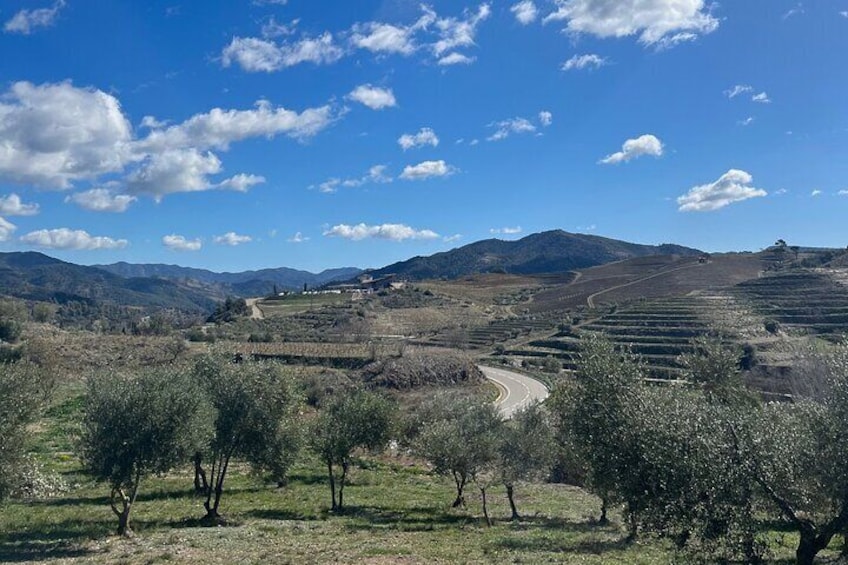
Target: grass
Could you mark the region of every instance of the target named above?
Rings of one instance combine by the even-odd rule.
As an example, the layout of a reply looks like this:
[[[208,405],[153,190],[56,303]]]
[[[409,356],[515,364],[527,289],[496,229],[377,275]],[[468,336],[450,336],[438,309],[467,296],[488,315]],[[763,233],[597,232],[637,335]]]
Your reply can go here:
[[[270,317],[284,315],[289,315],[297,313],[306,312],[327,306],[347,303],[351,301],[351,295],[347,294],[327,294],[305,295],[296,294],[268,299],[264,299],[258,302],[257,305],[266,317]]]

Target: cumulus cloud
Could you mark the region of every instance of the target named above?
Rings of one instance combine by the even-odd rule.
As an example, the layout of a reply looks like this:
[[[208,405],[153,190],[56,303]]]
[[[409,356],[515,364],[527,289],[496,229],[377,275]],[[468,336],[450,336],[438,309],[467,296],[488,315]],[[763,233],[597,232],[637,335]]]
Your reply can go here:
[[[18,195],[14,193],[12,193],[7,196],[0,197],[0,215],[13,216],[31,216],[39,213],[39,204],[25,204]]]
[[[450,175],[454,172],[454,168],[446,164],[444,160],[429,160],[413,165],[407,165],[399,177],[405,180],[422,180],[434,177],[442,177]]]
[[[370,225],[360,223],[355,225],[339,224],[323,232],[325,236],[342,238],[357,241],[365,239],[379,239],[396,241],[437,239],[440,235],[429,229],[418,230],[403,224],[392,224]]]
[[[163,245],[168,248],[175,251],[197,251],[201,249],[202,243],[200,239],[187,240],[184,236],[175,234],[163,236],[162,241]]]
[[[287,239],[288,242],[293,243],[303,243],[309,241],[310,239],[309,237],[305,236],[300,232],[298,231],[291,237]]]
[[[4,242],[10,240],[17,227],[2,217],[0,217],[0,242]]]
[[[126,247],[129,242],[125,239],[115,239],[103,236],[92,236],[84,230],[73,230],[66,228],[46,229],[34,231],[20,237],[20,242],[44,248],[68,250],[84,250],[117,249]]]
[[[241,173],[223,181],[211,178],[224,170],[218,156],[210,150],[227,151],[232,143],[255,137],[272,138],[280,134],[299,140],[316,135],[337,119],[334,109],[328,105],[295,112],[260,99],[253,108],[244,110],[215,108],[172,125],[149,116],[142,119],[142,125],[150,131],[136,139],[118,101],[114,96],[92,88],[78,88],[67,82],[35,86],[27,82],[17,82],[0,99],[0,181],[51,189],[68,189],[83,181],[92,182],[105,175],[117,175],[122,192],[153,195],[156,199],[173,192],[208,190],[216,188],[243,191],[265,180],[262,176]]]
[[[43,188],[66,189],[75,181],[121,170],[130,159],[131,125],[122,113],[120,104],[114,96],[95,89],[75,87],[69,82],[36,86],[28,82],[16,82],[0,99],[0,180]]]
[[[435,19],[435,27],[440,37],[432,46],[433,53],[439,57],[448,52],[456,49],[475,45],[475,39],[478,26],[491,15],[491,9],[489,4],[483,3],[474,11],[466,11],[461,18],[448,17]]]
[[[403,134],[397,141],[404,151],[410,149],[427,145],[435,147],[439,145],[439,139],[433,130],[428,127],[424,127],[414,134]]]
[[[438,59],[437,64],[441,66],[464,65],[468,65],[476,61],[476,57],[464,55],[460,53],[454,52]]]
[[[818,189],[815,189],[811,191],[811,197],[817,197],[824,193],[822,191]]]
[[[648,155],[658,157],[663,155],[663,143],[655,136],[648,133],[637,138],[625,140],[621,151],[609,155],[599,161],[602,164],[614,164],[628,161],[641,156]]]
[[[767,196],[767,191],[750,186],[754,178],[744,170],[731,169],[714,182],[708,184],[696,186],[691,189],[684,195],[678,197],[677,202],[679,206],[678,210],[684,212],[704,212],[717,210],[733,203],[743,201],[751,198]]]
[[[715,31],[719,25],[719,20],[712,16],[704,0],[554,0],[557,9],[545,17],[542,22],[565,21],[567,32],[578,34],[586,33],[603,38],[639,35],[638,41],[646,46],[669,47],[679,43],[692,40]]]
[[[357,87],[348,94],[347,98],[360,103],[374,110],[380,110],[384,108],[397,106],[395,97],[391,89],[386,89],[372,86],[371,84],[364,84]]]
[[[452,243],[462,239],[463,235],[461,234],[453,234],[455,235],[447,236],[443,237],[443,241],[447,243]]]
[[[343,180],[337,177],[331,178],[317,185],[318,192],[327,193],[333,193],[337,192],[339,186],[350,188],[358,187],[366,184],[373,183],[383,184],[392,182],[394,179],[385,173],[387,169],[386,165],[374,165],[361,177],[355,178],[351,178]],[[311,189],[316,188],[314,185],[309,187]]]
[[[581,55],[575,55],[568,59],[561,67],[563,71],[590,69],[597,69],[609,64],[607,59],[596,54],[583,54]]]
[[[737,84],[731,88],[724,91],[725,96],[731,99],[739,95],[753,91],[753,87],[749,85]]]
[[[550,111],[540,111],[538,116],[540,124],[544,127],[548,127],[552,124],[553,116]]]
[[[57,0],[50,8],[28,9],[23,9],[17,12],[12,18],[5,22],[3,30],[7,33],[15,33],[24,35],[28,35],[38,28],[44,28],[52,26],[57,18],[61,9],[66,5],[65,0]]]
[[[523,0],[511,6],[510,10],[521,25],[527,25],[535,21],[538,16],[538,10],[535,4],[532,0]]]
[[[352,30],[351,43],[356,47],[376,53],[392,53],[406,55],[412,54],[416,49],[414,38],[415,27],[406,27],[376,22],[370,22],[362,24],[355,24]]]
[[[765,91],[759,93],[752,96],[751,100],[754,102],[766,104],[771,103],[771,101]]]
[[[98,212],[106,212],[121,213],[126,211],[132,203],[136,201],[136,197],[125,194],[116,194],[106,188],[94,188],[86,191],[67,196],[64,201],[73,203],[87,210]]]
[[[521,233],[523,231],[521,226],[516,226],[514,227],[493,228],[489,230],[491,234],[496,234],[513,235]]]
[[[236,64],[246,71],[251,72],[272,72],[304,63],[311,63],[317,65],[336,63],[344,54],[344,50],[335,43],[332,33],[326,32],[316,37],[305,37],[293,42],[276,43],[272,40],[252,37],[234,37],[229,45],[224,48],[221,58],[222,66],[227,67]]]
[[[496,128],[496,132],[487,138],[488,141],[497,141],[505,139],[512,134],[516,134],[531,133],[536,131],[536,127],[530,121],[525,118],[517,117],[492,123],[488,126]]]
[[[213,239],[214,243],[219,245],[236,246],[252,242],[252,237],[247,235],[240,235],[231,231],[222,235],[216,236]]]

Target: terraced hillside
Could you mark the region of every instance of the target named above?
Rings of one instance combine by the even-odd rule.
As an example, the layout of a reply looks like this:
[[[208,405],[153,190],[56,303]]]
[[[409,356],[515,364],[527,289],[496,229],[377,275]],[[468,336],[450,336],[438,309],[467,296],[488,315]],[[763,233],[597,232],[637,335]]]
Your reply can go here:
[[[799,270],[774,273],[737,285],[734,290],[735,294],[750,303],[752,308],[765,319],[778,322],[782,328],[788,331],[798,333],[841,335],[848,333],[848,287],[838,282],[840,273],[836,271],[830,272],[823,270]]]
[[[588,332],[602,333],[619,346],[627,348],[642,358],[651,376],[658,378],[676,378],[680,372],[679,354],[692,351],[691,342],[693,338],[714,332],[715,328],[703,313],[710,304],[697,295],[641,301],[571,327],[564,328],[548,338],[531,340],[524,346],[506,349],[505,355],[527,358],[552,357],[561,361],[565,369],[573,369],[580,338]]]

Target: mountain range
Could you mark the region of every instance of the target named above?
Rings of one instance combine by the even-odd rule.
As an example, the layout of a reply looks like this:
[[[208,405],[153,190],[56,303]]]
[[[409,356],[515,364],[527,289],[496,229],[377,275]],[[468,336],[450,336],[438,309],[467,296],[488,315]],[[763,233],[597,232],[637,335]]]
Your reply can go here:
[[[350,280],[364,271],[353,267],[327,270],[316,274],[283,267],[235,273],[219,273],[208,270],[160,264],[132,264],[123,262],[107,265],[83,266],[65,262],[36,252],[0,253],[0,294],[29,300],[55,302],[61,304],[74,301],[95,305],[137,306],[148,309],[171,308],[189,312],[210,311],[216,302],[229,295],[246,297],[269,295],[273,290],[312,288],[336,281]],[[480,241],[427,257],[416,257],[368,272],[374,276],[390,274],[410,280],[460,277],[472,274],[500,272],[526,275],[561,272],[637,257],[652,255],[700,255],[699,250],[671,244],[642,245],[591,235],[568,233],[560,229],[531,235],[515,241],[492,239]]]

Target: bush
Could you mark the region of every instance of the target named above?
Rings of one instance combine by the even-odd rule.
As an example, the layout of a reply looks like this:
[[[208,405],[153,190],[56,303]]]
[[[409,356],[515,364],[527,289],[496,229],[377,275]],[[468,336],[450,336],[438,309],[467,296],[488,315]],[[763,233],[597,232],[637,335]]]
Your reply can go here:
[[[781,328],[780,323],[777,321],[772,319],[768,319],[764,321],[764,329],[769,333],[774,335],[778,334]]]
[[[20,338],[22,331],[22,324],[18,321],[14,319],[6,317],[7,318],[0,318],[0,341],[12,343],[16,342]]]
[[[484,381],[485,377],[469,357],[458,355],[415,352],[407,354],[401,358],[394,358],[375,362],[366,366],[363,371],[364,381],[371,386],[399,389],[408,389],[424,386],[443,385],[476,384]]]

